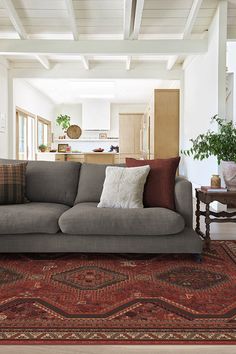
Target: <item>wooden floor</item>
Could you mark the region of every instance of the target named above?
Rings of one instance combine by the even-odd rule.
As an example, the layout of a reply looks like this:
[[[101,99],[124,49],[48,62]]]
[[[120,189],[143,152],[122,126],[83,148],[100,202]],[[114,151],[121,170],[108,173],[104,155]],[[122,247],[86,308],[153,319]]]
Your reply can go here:
[[[15,346],[5,345],[0,347],[0,354],[54,354],[101,354],[127,354],[140,354],[138,353],[147,354],[200,354],[236,354],[236,345],[234,346],[229,345],[227,346],[222,345],[216,346],[204,346],[184,345],[172,346],[168,345],[152,346],[153,345],[145,346],[94,346],[62,346],[58,345],[54,346]],[[236,240],[236,224],[211,224],[211,238],[217,240]]]

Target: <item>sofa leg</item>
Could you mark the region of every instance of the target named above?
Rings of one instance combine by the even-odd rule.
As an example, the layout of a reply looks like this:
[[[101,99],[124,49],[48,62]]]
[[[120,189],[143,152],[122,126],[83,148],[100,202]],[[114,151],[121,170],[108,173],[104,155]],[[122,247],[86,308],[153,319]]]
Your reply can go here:
[[[199,252],[199,254],[193,254],[193,259],[194,257],[195,262],[200,263],[202,262],[202,256]]]

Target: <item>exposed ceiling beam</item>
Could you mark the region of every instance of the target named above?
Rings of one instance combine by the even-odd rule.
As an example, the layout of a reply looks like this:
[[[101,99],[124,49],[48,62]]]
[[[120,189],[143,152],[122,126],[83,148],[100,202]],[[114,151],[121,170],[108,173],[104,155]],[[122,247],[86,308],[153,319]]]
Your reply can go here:
[[[187,20],[186,24],[184,29],[183,36],[184,39],[188,37],[191,33],[194,25],[200,8],[203,0],[194,0],[188,17]]]
[[[88,70],[90,69],[89,62],[89,61],[85,56],[81,56],[81,60],[85,69]]]
[[[39,55],[36,54],[35,57],[42,65],[45,69],[49,70],[51,66],[49,61],[45,56]]]
[[[131,30],[132,16],[132,10],[133,0],[124,0],[124,22],[123,27],[124,35],[124,39],[129,39]]]
[[[187,19],[184,29],[183,34],[183,39],[184,39],[188,38],[191,33],[197,17],[199,11],[203,0],[194,0]],[[176,56],[172,58],[171,65],[166,64],[168,65],[167,66],[168,70],[171,70],[174,66],[176,63],[178,59],[178,56]],[[170,68],[168,68],[169,65]]]
[[[79,35],[77,26],[75,13],[73,5],[73,1],[71,0],[65,0],[68,13],[70,22],[71,28],[73,35],[74,40],[78,40],[79,39]]]
[[[202,39],[170,40],[140,40],[136,41],[132,40],[98,40],[77,41],[59,40],[50,40],[28,39],[23,41],[14,39],[2,39],[0,42],[0,54],[5,55],[26,55],[24,54],[32,55],[36,54],[41,55],[59,54],[88,56],[93,55],[125,56],[134,55],[178,55],[199,54],[207,52],[208,42],[207,38]]]
[[[124,62],[114,64],[114,63],[101,62],[96,64],[93,68],[93,70],[84,70],[80,63],[76,62],[72,63],[59,63],[51,68],[51,70],[46,70],[42,68],[29,67],[29,63],[18,63],[19,67],[16,67],[17,63],[12,65],[9,71],[9,77],[12,78],[55,78],[86,79],[146,79],[179,80],[182,76],[182,69],[178,65],[174,70],[168,71],[163,63],[141,63],[130,70],[124,70]]]
[[[178,57],[177,55],[173,55],[175,56],[172,56],[168,59],[167,64],[167,70],[171,70],[176,63],[178,58]]]
[[[139,34],[141,25],[143,10],[144,4],[144,0],[136,0],[136,4],[134,20],[134,24],[133,39],[137,39]]]
[[[126,60],[126,70],[130,71],[129,70],[131,69],[131,63],[132,57],[130,56],[128,56]]]
[[[13,4],[11,0],[2,0],[2,4],[4,7],[8,15],[10,20],[16,31],[21,39],[27,39],[28,37],[24,27],[21,21]]]

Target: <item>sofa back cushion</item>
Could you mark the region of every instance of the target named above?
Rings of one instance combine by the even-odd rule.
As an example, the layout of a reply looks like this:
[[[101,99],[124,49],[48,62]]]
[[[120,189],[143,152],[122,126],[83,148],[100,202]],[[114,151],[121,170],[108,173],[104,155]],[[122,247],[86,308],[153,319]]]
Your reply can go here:
[[[99,202],[102,192],[105,176],[106,167],[111,165],[103,164],[95,164],[83,163],[81,167],[78,188],[78,192],[76,197],[75,204],[86,202]]]
[[[26,172],[26,196],[29,201],[36,202],[61,203],[66,205],[73,206],[77,192],[80,168],[81,164],[74,162],[60,162],[38,161],[28,161]],[[6,163],[20,163],[16,160],[0,160],[1,161],[9,161]]]
[[[105,179],[106,166],[115,166],[110,164],[95,164],[83,163],[81,167],[80,174],[78,189],[77,198],[76,196],[75,204],[86,202],[99,202],[102,192]],[[124,164],[116,164],[116,166],[124,167]]]

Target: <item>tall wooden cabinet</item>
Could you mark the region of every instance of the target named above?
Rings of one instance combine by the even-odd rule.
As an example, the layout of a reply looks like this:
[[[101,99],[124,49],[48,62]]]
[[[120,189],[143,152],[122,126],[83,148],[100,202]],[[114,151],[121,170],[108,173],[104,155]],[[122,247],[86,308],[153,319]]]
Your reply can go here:
[[[179,155],[179,89],[156,89],[152,98],[149,109],[150,121],[150,158],[167,158],[177,156]]]
[[[119,114],[119,136],[120,158],[120,163],[124,163],[126,157],[140,158],[141,154],[140,133],[142,124],[143,114],[137,114],[134,113],[130,114]]]

